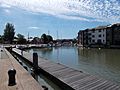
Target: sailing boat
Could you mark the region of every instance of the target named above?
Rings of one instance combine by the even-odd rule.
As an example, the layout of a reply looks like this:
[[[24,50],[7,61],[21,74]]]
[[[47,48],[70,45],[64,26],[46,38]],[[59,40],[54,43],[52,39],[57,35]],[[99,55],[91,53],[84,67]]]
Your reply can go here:
[[[57,29],[57,39],[56,40],[57,44],[56,42],[55,47],[59,47],[62,46],[61,41],[60,39],[59,41],[58,31]]]

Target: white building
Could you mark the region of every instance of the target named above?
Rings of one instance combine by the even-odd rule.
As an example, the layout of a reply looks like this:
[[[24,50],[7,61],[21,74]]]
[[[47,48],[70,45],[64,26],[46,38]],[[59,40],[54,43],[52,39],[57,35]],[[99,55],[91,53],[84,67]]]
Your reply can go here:
[[[98,45],[102,44],[100,45],[105,45],[107,41],[106,39],[106,35],[107,29],[106,30],[107,26],[100,26],[95,28],[83,30],[78,33],[78,40],[79,44],[82,44],[84,46],[95,45],[99,44]]]
[[[88,43],[89,44],[98,44],[96,43],[101,44],[106,44],[106,27],[102,26],[92,29],[91,28],[88,32],[88,40],[89,38]]]
[[[113,44],[115,47],[115,45],[119,46],[118,45],[120,46],[120,23],[116,23],[116,24],[104,26],[100,26],[95,28],[90,29],[80,30],[78,34],[78,45],[80,45],[84,47],[103,47],[101,46],[106,47],[113,47]]]

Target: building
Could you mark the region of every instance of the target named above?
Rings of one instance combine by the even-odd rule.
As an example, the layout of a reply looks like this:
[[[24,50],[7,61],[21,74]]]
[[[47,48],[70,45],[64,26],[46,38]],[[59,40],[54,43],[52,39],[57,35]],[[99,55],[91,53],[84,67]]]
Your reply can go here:
[[[107,45],[120,45],[120,23],[116,23],[118,24],[114,24],[108,27],[107,28],[107,36],[106,41],[107,39]]]
[[[118,23],[116,24],[115,24],[107,26],[99,26],[95,28],[83,30],[80,30],[78,33],[78,44],[79,46],[88,47],[104,47],[114,45],[120,45],[120,24]]]

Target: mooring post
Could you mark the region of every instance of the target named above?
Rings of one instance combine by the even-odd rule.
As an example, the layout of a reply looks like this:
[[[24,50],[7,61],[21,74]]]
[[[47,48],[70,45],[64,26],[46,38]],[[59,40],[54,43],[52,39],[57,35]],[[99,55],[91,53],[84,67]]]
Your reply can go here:
[[[33,68],[36,72],[38,69],[38,54],[37,53],[33,53]]]
[[[8,86],[12,86],[16,85],[16,78],[15,80],[16,70],[14,69],[10,69],[8,72],[9,79],[8,82]]]

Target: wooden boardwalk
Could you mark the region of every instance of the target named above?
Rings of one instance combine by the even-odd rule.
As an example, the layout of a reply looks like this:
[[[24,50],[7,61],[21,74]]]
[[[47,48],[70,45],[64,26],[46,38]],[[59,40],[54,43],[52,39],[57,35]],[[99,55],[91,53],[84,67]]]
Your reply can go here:
[[[0,48],[0,90],[43,90],[41,86],[39,85],[35,79],[33,79],[33,77],[21,66],[9,52],[4,48]],[[14,68],[16,71],[16,85],[12,86],[8,86],[8,77],[9,79],[8,74],[8,70],[12,68]]]
[[[39,57],[39,67],[45,71],[59,80],[65,84],[76,90],[120,90],[120,85],[118,85],[115,83],[104,79],[97,76],[92,75],[76,70],[68,67],[64,65],[52,62]],[[32,54],[24,51],[23,53],[23,57],[27,59],[31,62],[32,62]],[[21,55],[21,51],[17,49],[13,49],[13,51],[19,54],[20,55]]]

